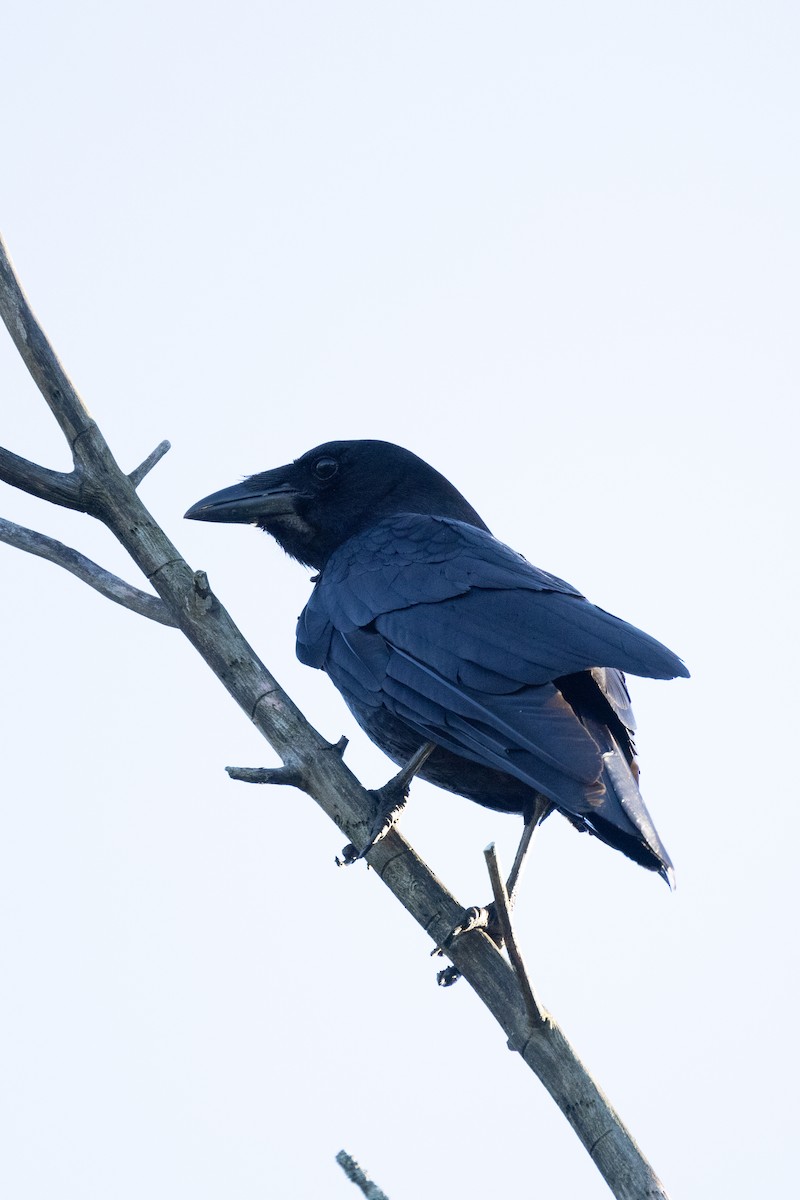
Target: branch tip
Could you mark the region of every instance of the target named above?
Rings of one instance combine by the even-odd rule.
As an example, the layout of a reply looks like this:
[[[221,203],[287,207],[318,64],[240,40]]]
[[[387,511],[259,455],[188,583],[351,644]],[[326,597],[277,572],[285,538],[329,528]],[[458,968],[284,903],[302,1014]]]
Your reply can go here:
[[[228,766],[224,769],[232,780],[255,784],[265,784],[289,786],[295,787],[301,790],[307,790],[307,781],[305,769],[298,766],[285,766],[274,768],[253,768]]]
[[[207,574],[204,570],[194,571],[192,598],[196,610],[203,612],[210,612],[215,608],[217,601],[211,589]]]
[[[128,477],[135,488],[139,486],[148,473],[152,470],[171,448],[171,443],[167,440],[163,440],[139,466],[129,473]]]

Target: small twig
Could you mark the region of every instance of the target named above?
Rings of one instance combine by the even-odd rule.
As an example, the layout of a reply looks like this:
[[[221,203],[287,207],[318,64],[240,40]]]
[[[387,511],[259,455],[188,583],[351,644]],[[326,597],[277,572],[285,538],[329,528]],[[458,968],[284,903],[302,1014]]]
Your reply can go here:
[[[346,1151],[342,1150],[336,1154],[336,1160],[350,1181],[356,1184],[369,1200],[388,1200],[387,1196],[378,1185],[374,1183],[353,1158]]]
[[[489,844],[484,851],[493,891],[496,911],[501,927],[506,948],[519,983],[526,1010],[534,1026],[541,1026],[547,1023],[547,1016],[539,1004],[532,985],[528,977],[511,922],[508,894],[504,880],[500,870],[499,862],[494,842]]]
[[[129,473],[129,478],[135,488],[137,488],[146,476],[157,464],[171,448],[171,443],[167,440],[163,440],[139,466]]]
[[[290,766],[285,766],[274,768],[252,768],[227,766],[225,769],[231,779],[253,784],[266,784],[292,786],[307,791],[308,784],[305,772],[300,767]]]
[[[107,598],[136,613],[169,627],[177,627],[177,621],[160,598],[142,591],[104,569],[77,551],[50,537],[0,518],[0,541],[45,559],[65,569]]]

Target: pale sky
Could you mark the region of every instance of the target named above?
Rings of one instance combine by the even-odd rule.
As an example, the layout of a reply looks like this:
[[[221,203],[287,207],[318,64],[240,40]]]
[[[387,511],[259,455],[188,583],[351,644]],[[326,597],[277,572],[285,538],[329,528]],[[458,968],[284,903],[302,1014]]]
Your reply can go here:
[[[694,678],[670,683],[632,680],[645,799],[676,866],[678,891],[554,817],[543,827],[517,908],[517,929],[536,987],[676,1200],[787,1195],[796,1176],[797,842],[797,545],[800,13],[791,3],[325,3],[28,4],[4,15],[0,225],[34,308],[121,464],[130,470],[164,437],[174,448],[140,489],[144,500],[311,721],[329,738],[351,737],[346,762],[372,787],[393,770],[357,729],[329,681],[294,659],[294,622],[309,593],[309,575],[255,530],[183,523],[182,512],[199,497],[334,437],[379,437],[405,444],[452,478],[501,539],[683,655]],[[370,871],[333,866],[344,839],[305,795],[230,783],[224,766],[274,763],[276,758],[181,636],[114,606],[56,568],[0,545],[3,653],[0,867],[0,1194],[19,1200],[355,1199],[333,1156],[345,1146],[394,1200],[501,1195],[600,1198],[609,1193],[569,1126],[465,984],[439,991],[428,940]],[[519,823],[416,783],[401,829],[465,905],[489,899],[482,849],[492,839],[509,865]],[[50,466],[68,468],[66,446],[4,332],[0,340],[0,444]],[[1,487],[0,514],[60,538],[137,584],[136,572],[102,527]]]

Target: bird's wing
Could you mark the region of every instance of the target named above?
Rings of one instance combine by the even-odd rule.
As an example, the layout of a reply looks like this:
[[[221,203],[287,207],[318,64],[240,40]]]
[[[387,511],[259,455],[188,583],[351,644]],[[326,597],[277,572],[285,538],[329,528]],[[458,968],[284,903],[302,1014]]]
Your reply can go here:
[[[520,555],[484,531],[453,519],[402,513],[383,520],[342,544],[332,555],[320,577],[322,589],[335,588],[335,599],[330,599],[332,616],[338,625],[365,626],[376,614],[422,602],[441,600],[467,592],[474,586],[502,588],[520,586],[533,590],[546,590],[580,596],[579,592],[564,581],[531,565]]]
[[[655,678],[671,678],[686,671],[679,659],[655,639],[575,595],[516,587],[502,588],[475,586],[466,593],[430,604],[418,604],[374,615],[375,626],[393,645],[419,656],[453,681],[479,688],[489,685],[494,674],[515,685],[545,683],[567,674],[602,667]]]
[[[420,743],[431,740],[464,758],[512,775],[549,796],[575,815],[592,809],[587,797],[603,793],[597,782],[602,770],[601,752],[554,684],[517,688],[513,691],[479,692],[456,684],[420,660],[396,648],[376,630],[331,631],[324,668],[361,722],[370,727],[369,711],[383,709],[419,735]]]
[[[484,531],[453,520],[402,513],[349,540],[330,558],[304,615],[309,629],[301,635],[310,648],[319,639],[318,625],[330,624],[342,632],[380,622],[380,629],[393,645],[420,657],[453,681],[479,687],[487,671],[515,683],[545,683],[570,672],[605,667],[659,679],[689,674],[679,658],[651,636],[591,604],[571,585],[537,568]],[[617,702],[623,701],[612,681],[611,688]]]
[[[342,632],[332,629],[324,667],[358,719],[373,735],[384,726],[378,714],[381,709],[417,733],[420,744],[431,741],[465,759],[510,775],[551,799],[574,823],[649,868],[658,870],[673,885],[672,865],[638,789],[635,770],[616,733],[588,707],[578,715],[559,688],[552,683],[495,687],[487,677],[480,691],[455,682],[413,656],[395,647],[374,628]],[[627,733],[621,739],[630,746]]]
[[[401,516],[351,540],[330,562],[298,624],[298,656],[307,664],[324,668],[355,711],[383,707],[428,739],[459,754],[512,775],[545,793],[569,812],[582,816],[602,801],[603,746],[599,745],[552,682],[561,676],[603,665],[661,677],[686,672],[678,658],[649,636],[591,605],[566,583],[538,570],[481,530],[442,519]],[[610,671],[599,686],[614,709],[623,710],[627,694],[618,671]]]

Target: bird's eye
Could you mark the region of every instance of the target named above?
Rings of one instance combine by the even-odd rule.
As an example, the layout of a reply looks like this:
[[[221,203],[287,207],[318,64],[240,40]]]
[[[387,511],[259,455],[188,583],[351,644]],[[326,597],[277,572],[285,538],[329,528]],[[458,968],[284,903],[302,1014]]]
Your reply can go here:
[[[318,479],[327,481],[333,477],[337,472],[339,468],[338,462],[334,459],[330,457],[322,457],[315,462],[313,469],[315,474]]]

